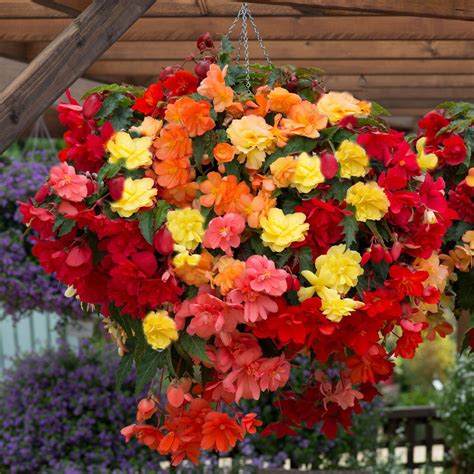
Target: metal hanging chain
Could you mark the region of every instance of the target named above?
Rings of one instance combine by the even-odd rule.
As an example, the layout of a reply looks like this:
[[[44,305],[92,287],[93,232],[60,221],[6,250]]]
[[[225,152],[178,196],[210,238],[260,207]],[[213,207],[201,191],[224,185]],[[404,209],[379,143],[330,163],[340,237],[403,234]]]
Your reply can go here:
[[[245,72],[245,83],[248,90],[251,91],[250,72],[250,54],[249,50],[248,27],[247,21],[249,21],[255,34],[260,47],[268,64],[272,64],[269,55],[259,31],[258,30],[254,19],[251,13],[247,2],[243,2],[241,7],[236,17],[230,27],[225,37],[229,38],[232,32],[239,21],[241,22],[241,30],[239,34],[237,55],[236,58],[237,63],[241,63],[241,52],[243,49],[243,56]]]

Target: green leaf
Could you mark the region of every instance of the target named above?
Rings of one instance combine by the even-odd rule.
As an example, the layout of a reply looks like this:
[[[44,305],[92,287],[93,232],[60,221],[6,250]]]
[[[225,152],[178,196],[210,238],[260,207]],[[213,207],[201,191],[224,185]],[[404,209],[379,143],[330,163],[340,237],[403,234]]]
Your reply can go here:
[[[350,248],[352,244],[356,241],[356,235],[358,228],[358,223],[355,218],[353,213],[352,215],[345,215],[343,220],[343,224],[346,243],[347,247]],[[354,209],[347,209],[352,211]]]
[[[182,348],[188,353],[200,359],[204,362],[210,362],[206,354],[205,349],[206,341],[197,336],[192,336],[186,333],[180,336],[179,342]]]
[[[293,213],[296,206],[301,205],[302,199],[297,195],[287,192],[281,195],[282,199],[282,201],[280,207],[286,215],[287,214],[291,214]]]
[[[268,156],[263,165],[263,171],[267,171],[272,163],[281,157],[304,152],[311,152],[315,147],[317,143],[316,140],[310,138],[304,137],[297,137],[290,139],[285,148],[279,148],[272,154]]]
[[[382,115],[387,116],[391,116],[390,112],[389,112],[382,106],[376,102],[371,101],[371,114],[369,115],[376,116]]]
[[[140,230],[144,238],[149,244],[153,244],[154,226],[154,221],[155,217],[154,214],[154,210],[149,210],[149,211],[138,213],[139,226]]]
[[[314,260],[312,255],[312,251],[310,247],[301,247],[298,252],[299,266],[300,272],[306,270],[314,271]]]
[[[76,221],[72,219],[66,218],[64,218],[64,220],[61,226],[59,231],[58,236],[61,237],[67,234],[72,231],[76,224]]]
[[[235,158],[231,161],[224,164],[227,176],[228,175],[235,175],[239,180],[241,176],[242,167],[239,164],[237,159]]]
[[[97,118],[105,118],[109,116],[119,105],[121,100],[126,97],[122,93],[114,92],[106,97],[99,112],[96,115]]]
[[[105,163],[99,171],[97,175],[97,182],[101,185],[105,179],[110,179],[117,175],[124,163],[124,159],[121,159],[115,163]]]
[[[158,368],[164,368],[166,364],[166,351],[157,351],[148,346],[147,345],[139,362],[136,361],[136,369],[137,373],[136,376],[135,395],[139,395],[147,385],[149,385],[155,375]]]
[[[114,111],[110,119],[110,121],[115,131],[124,130],[128,129],[131,124],[131,119],[133,115],[133,110],[129,108],[118,108],[114,110]]]
[[[168,210],[170,209],[170,206],[167,201],[163,200],[159,200],[156,204],[154,211],[155,216],[154,219],[154,227],[155,231],[158,230],[165,221],[167,217]]]
[[[264,255],[267,251],[268,250],[264,245],[260,237],[260,235],[255,235],[250,239],[250,243],[252,248],[257,255]]]
[[[113,92],[120,93],[124,94],[131,93],[136,97],[142,97],[145,91],[144,87],[138,87],[130,85],[107,84],[103,85],[97,86],[87,91],[82,97],[82,99],[85,99],[91,95],[95,93],[108,92]]]
[[[55,221],[53,227],[53,232],[56,232],[63,224],[65,220],[64,216],[60,215],[57,215],[56,219],[55,217]]]
[[[328,193],[328,198],[332,199],[336,199],[338,201],[343,201],[346,197],[347,191],[352,184],[349,180],[341,180],[336,178],[330,181],[330,185],[331,185],[330,189]]]
[[[278,254],[278,257],[276,262],[278,267],[280,268],[284,267],[293,253],[293,249],[288,248]]]
[[[202,161],[204,153],[205,147],[205,143],[204,136],[199,136],[194,138],[193,143],[193,153],[194,161],[199,171],[202,172]]]
[[[131,353],[126,353],[121,359],[116,375],[116,390],[120,390],[126,377],[132,369],[133,365],[133,357]]]

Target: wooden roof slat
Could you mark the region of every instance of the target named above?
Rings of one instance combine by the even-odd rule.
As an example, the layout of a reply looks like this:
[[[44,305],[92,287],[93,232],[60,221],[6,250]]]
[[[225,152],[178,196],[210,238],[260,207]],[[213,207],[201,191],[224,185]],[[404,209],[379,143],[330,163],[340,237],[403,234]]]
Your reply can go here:
[[[287,58],[288,62],[294,59],[349,59],[470,59],[474,58],[474,40],[410,41],[365,40],[343,41],[276,41],[270,40],[265,43],[271,57],[276,58]],[[119,41],[113,45],[102,55],[101,60],[112,60],[171,59],[175,61],[188,56],[196,51],[195,43],[186,41],[134,42]],[[33,58],[49,43],[42,42],[29,44],[27,48],[27,55],[29,59]],[[251,58],[255,60],[265,59],[257,41],[250,41],[250,50]]]
[[[72,16],[76,16],[83,11],[91,4],[91,0],[33,0],[33,2],[44,6],[50,9],[58,11],[66,14]]]
[[[259,3],[291,6],[295,8],[316,9],[322,8],[330,10],[350,10],[363,12],[402,15],[408,15],[424,17],[453,18],[468,20],[474,20],[474,3],[470,0],[360,0],[247,0],[251,3]]]
[[[295,40],[440,40],[458,39],[474,40],[474,29],[471,23],[465,21],[402,17],[367,17],[363,19],[363,27],[358,18],[342,17],[326,18],[305,16],[307,17],[264,17],[257,19],[257,25],[265,41],[282,39]],[[203,31],[225,34],[232,20],[219,17],[198,17],[193,19],[173,18],[140,18],[120,39],[127,41],[195,40]],[[40,41],[52,41],[72,20],[68,18],[34,19],[0,19],[0,40],[29,42]]]
[[[280,59],[273,57],[275,64],[293,64],[304,67],[319,67],[329,74],[399,74],[403,75],[412,73],[421,74],[472,74],[474,70],[474,59],[415,59],[371,60],[367,59],[353,60],[330,59],[296,60],[290,58]],[[87,70],[87,75],[125,75],[141,76],[156,75],[160,73],[162,67],[173,64],[173,60],[140,60],[131,62],[118,60],[99,60]],[[175,64],[181,63],[181,59],[176,58]]]

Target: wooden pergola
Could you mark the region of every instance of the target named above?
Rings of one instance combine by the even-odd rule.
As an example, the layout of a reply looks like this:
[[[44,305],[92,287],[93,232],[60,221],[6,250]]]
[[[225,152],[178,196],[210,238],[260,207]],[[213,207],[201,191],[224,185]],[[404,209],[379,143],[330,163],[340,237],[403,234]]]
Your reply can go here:
[[[376,100],[395,114],[391,119],[394,126],[410,128],[420,116],[436,104],[448,100],[474,100],[474,0],[250,0],[253,14],[274,63],[321,67],[327,73],[326,84],[331,90],[349,90],[359,98]],[[5,86],[0,93],[0,152],[39,116],[46,112],[50,127],[57,130],[57,123],[48,109],[66,88],[82,77],[76,88],[95,82],[124,82],[147,85],[155,81],[163,66],[178,63],[195,50],[194,41],[202,32],[209,31],[217,38],[226,32],[240,5],[236,0],[0,0],[0,86]],[[262,53],[252,36],[250,48],[253,61],[263,60]]]

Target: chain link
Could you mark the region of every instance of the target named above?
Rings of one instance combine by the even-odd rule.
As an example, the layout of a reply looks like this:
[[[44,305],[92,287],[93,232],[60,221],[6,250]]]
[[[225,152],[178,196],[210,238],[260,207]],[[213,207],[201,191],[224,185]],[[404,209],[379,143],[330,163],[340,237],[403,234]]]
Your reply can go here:
[[[248,21],[249,21],[255,34],[260,47],[268,64],[272,64],[269,55],[259,31],[258,30],[254,19],[251,13],[247,2],[243,2],[241,7],[237,15],[225,36],[229,39],[231,34],[239,21],[241,22],[241,29],[238,40],[238,48],[236,58],[236,62],[240,64],[243,49],[243,57],[245,72],[245,84],[247,89],[251,92],[250,69],[250,57],[248,31]]]

